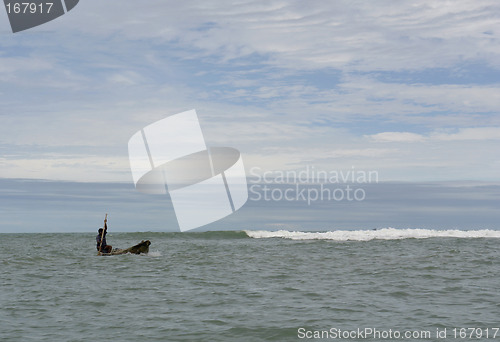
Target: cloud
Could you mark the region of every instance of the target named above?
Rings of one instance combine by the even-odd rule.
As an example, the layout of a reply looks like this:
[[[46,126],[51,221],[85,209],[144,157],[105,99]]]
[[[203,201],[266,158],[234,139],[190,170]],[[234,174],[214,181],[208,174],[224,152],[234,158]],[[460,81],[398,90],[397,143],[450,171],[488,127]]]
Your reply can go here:
[[[461,141],[476,140],[481,141],[496,140],[500,140],[500,127],[479,127],[475,128],[463,128],[459,129],[457,133],[437,133],[433,135],[433,139],[444,141]]]
[[[15,158],[0,158],[0,166],[2,170],[2,178],[52,179],[63,181],[68,181],[77,180],[87,182],[100,182],[133,181],[129,171],[129,165],[128,158],[123,158],[112,156],[78,155],[46,154],[41,154],[33,157],[19,156]]]
[[[498,42],[493,38],[499,5],[496,1],[456,1],[450,4],[425,1],[417,4],[411,3],[344,1],[316,3],[312,5],[300,2],[285,3],[278,1],[222,1],[208,5],[203,1],[188,1],[167,6],[163,1],[148,1],[148,6],[138,3],[124,3],[120,1],[87,1],[84,7],[79,8],[79,18],[73,18],[81,31],[97,34],[116,34],[133,39],[152,39],[156,41],[174,42],[179,46],[189,49],[192,58],[212,56],[224,62],[256,54],[269,57],[269,61],[275,65],[304,69],[332,67],[356,70],[415,70],[433,67],[445,67],[463,60],[480,58],[498,66],[495,56],[498,52]]]
[[[2,102],[0,141],[9,151],[2,157],[22,155],[25,164],[10,163],[9,171],[3,170],[1,176],[37,174],[42,178],[78,179],[108,177],[111,167],[102,161],[114,153],[117,160],[127,160],[126,142],[137,130],[168,115],[196,107],[207,141],[220,146],[236,146],[251,163],[263,163],[271,169],[295,167],[312,162],[330,167],[358,165],[375,166],[388,170],[392,176],[423,177],[424,171],[408,171],[405,165],[417,165],[431,174],[438,168],[461,166],[463,177],[478,178],[477,165],[491,165],[491,156],[474,151],[490,151],[489,140],[495,140],[500,126],[499,107],[500,46],[496,26],[500,5],[494,1],[456,1],[451,4],[426,1],[417,3],[344,1],[315,3],[270,1],[186,1],[173,3],[151,0],[146,4],[137,2],[87,0],[66,16],[23,34],[5,36],[0,45],[0,98]],[[58,172],[50,151],[82,158],[82,163],[66,163],[65,172]],[[128,165],[115,163],[117,179],[128,180]],[[40,146],[44,153],[37,158],[24,146]],[[97,164],[92,171],[80,172],[85,161]],[[454,155],[454,150],[466,150],[468,154]]]
[[[420,142],[425,140],[425,137],[419,134],[412,133],[408,132],[385,132],[379,133],[374,135],[366,136],[377,142]]]
[[[500,127],[477,127],[475,128],[461,128],[455,133],[433,132],[427,135],[418,134],[409,132],[384,132],[371,135],[364,136],[376,142],[410,142],[437,141],[435,142],[444,141],[466,141],[475,140],[479,141],[500,140]]]
[[[17,58],[9,57],[0,57],[0,74],[14,74],[19,71],[26,72],[36,72],[36,71],[52,69],[53,65],[49,62],[41,58],[37,57],[15,57]]]
[[[111,75],[107,78],[108,82],[109,82],[116,85],[117,86],[133,86],[138,84],[143,83],[141,77],[141,76],[134,72],[125,72],[121,73],[116,73]]]

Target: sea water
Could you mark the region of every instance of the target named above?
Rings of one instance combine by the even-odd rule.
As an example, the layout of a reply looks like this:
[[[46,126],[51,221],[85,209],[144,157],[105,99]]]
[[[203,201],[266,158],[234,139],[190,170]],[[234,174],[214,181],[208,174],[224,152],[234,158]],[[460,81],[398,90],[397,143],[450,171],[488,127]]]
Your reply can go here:
[[[83,341],[94,340],[135,341],[247,341],[349,340],[353,341],[420,340],[500,340],[500,231],[458,231],[381,229],[377,230],[319,232],[253,231],[190,233],[109,233],[107,239],[112,246],[125,248],[147,238],[152,242],[149,255],[96,256],[95,234],[0,234],[0,341]]]

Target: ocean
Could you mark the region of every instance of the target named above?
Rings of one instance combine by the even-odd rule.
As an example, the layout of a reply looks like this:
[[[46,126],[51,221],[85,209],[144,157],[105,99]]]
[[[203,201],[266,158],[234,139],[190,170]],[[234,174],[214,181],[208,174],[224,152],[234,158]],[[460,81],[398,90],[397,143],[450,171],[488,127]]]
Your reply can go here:
[[[56,233],[0,234],[0,262],[2,273],[0,297],[0,341],[85,341],[89,340],[140,341],[284,341],[319,340],[382,341],[393,340],[424,341],[453,340],[500,341],[500,230],[436,230],[387,228],[374,230],[314,232],[270,231],[222,231],[187,233],[109,233],[107,239],[112,246],[125,248],[145,239],[151,240],[150,254],[144,255],[96,256],[94,233]]]

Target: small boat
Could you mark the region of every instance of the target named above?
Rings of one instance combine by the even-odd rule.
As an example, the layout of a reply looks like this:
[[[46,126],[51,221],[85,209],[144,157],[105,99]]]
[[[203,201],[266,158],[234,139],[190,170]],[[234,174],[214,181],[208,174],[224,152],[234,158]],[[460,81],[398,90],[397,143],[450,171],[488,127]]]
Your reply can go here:
[[[107,256],[110,255],[118,255],[130,253],[131,254],[145,254],[149,252],[149,247],[151,243],[149,240],[144,241],[143,239],[139,244],[136,245],[126,249],[120,249],[118,248],[114,249],[109,253],[100,253],[99,255]]]

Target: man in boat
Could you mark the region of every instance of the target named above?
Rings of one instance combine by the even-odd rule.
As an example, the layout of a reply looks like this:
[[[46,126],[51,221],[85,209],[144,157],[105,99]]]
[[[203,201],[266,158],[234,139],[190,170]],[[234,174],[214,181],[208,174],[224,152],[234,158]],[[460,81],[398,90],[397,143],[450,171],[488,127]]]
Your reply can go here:
[[[103,228],[99,228],[97,237],[96,238],[97,245],[96,246],[98,252],[105,253],[109,253],[113,250],[111,245],[107,245],[106,239],[107,229],[107,219],[105,219],[104,224],[104,230]]]

